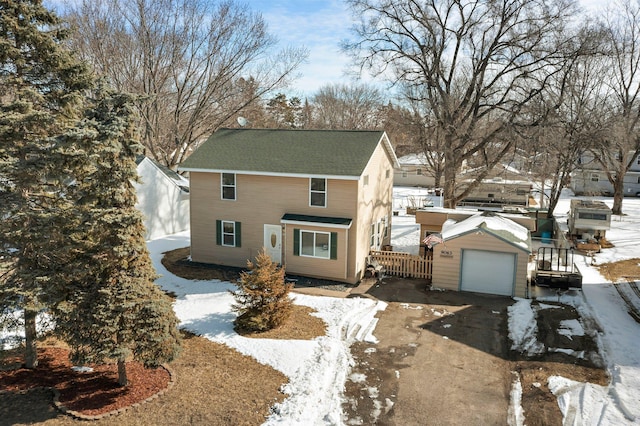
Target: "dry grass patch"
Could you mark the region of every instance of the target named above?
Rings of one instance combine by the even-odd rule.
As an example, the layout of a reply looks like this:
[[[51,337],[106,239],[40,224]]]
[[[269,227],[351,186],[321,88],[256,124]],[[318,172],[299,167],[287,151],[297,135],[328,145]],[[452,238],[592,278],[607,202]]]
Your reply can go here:
[[[638,279],[640,276],[640,258],[634,258],[632,259],[622,260],[620,261],[600,264],[598,267],[602,275],[612,282],[616,282],[622,279],[629,277]]]
[[[286,399],[281,389],[288,381],[286,376],[271,367],[259,363],[253,358],[242,354],[227,346],[184,332],[183,348],[179,357],[169,365],[174,374],[176,384],[159,398],[129,409],[115,417],[111,416],[92,422],[97,425],[180,425],[185,424],[212,425],[261,425],[270,414],[273,405]],[[51,392],[35,390],[0,395],[0,418],[12,424],[73,425],[87,423],[61,414],[51,408]],[[312,308],[294,305],[291,316],[281,327],[265,332],[246,335],[255,338],[286,339],[311,339],[326,334],[326,323],[314,315]],[[188,263],[189,247],[166,252],[161,262],[173,274],[191,280],[217,280],[236,281],[239,270],[235,268],[196,265]],[[9,353],[5,353],[5,368],[14,368],[11,362]]]
[[[96,425],[117,425],[121,426],[150,425],[261,425],[270,414],[270,407],[284,400],[285,396],[280,389],[288,380],[285,375],[263,364],[224,345],[212,342],[202,337],[186,334],[183,341],[183,350],[179,358],[170,364],[177,382],[168,392],[156,399],[128,410],[121,414],[92,422]],[[45,392],[34,392],[24,395],[12,395],[5,399],[0,396],[0,413],[13,416],[19,422],[7,424],[31,424],[35,422],[45,425],[75,425],[87,423],[51,411],[39,412],[31,407],[47,407],[41,400],[47,397],[50,402],[51,395]]]
[[[246,337],[257,338],[293,340],[309,340],[326,334],[326,323],[321,319],[312,315],[315,311],[311,308],[303,306],[294,305],[292,309],[291,315],[281,326],[271,330],[257,333],[248,333],[241,330],[235,330],[240,334]]]

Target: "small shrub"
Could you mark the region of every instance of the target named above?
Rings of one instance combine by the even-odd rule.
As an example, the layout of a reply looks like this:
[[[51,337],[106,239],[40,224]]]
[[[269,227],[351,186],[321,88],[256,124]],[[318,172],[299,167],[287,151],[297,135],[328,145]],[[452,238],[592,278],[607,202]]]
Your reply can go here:
[[[263,249],[256,258],[255,263],[247,262],[249,270],[241,273],[237,291],[231,292],[236,300],[231,309],[238,314],[235,323],[236,329],[251,332],[260,332],[270,330],[282,324],[289,318],[292,308],[292,302],[289,296],[292,284],[286,284],[284,279],[285,273],[284,269],[273,262]]]

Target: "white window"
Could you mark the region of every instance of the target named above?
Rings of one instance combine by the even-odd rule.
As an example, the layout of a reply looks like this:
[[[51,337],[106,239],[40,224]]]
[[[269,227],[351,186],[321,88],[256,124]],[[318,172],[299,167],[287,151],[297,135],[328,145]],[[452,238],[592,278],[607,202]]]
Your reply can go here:
[[[407,178],[408,176],[408,174],[406,170],[403,170],[402,173],[402,178]]]
[[[216,244],[219,245],[229,247],[241,247],[241,223],[239,222],[224,220],[216,220]]]
[[[366,186],[369,184],[369,175],[365,175],[363,178],[363,185]]]
[[[222,221],[222,246],[228,246],[235,247],[235,222],[229,221]]]
[[[418,175],[422,175],[422,170],[421,168],[417,168],[416,170],[416,174]]]
[[[370,247],[375,250],[379,250],[385,237],[388,235],[388,230],[386,224],[387,218],[383,217],[376,222],[371,224],[370,231]]]
[[[592,173],[590,179],[593,182],[599,182],[599,174],[595,173]]]
[[[320,207],[326,207],[326,201],[327,193],[326,189],[327,183],[326,179],[320,178],[310,178],[310,205]]]
[[[376,234],[375,229],[375,225],[373,222],[370,227],[370,246],[371,248],[375,248]]]
[[[223,200],[236,200],[236,177],[234,173],[222,173],[221,178],[221,192]]]
[[[300,230],[300,255],[303,256],[314,257],[318,258],[329,259],[331,254],[330,249],[331,245],[330,244],[331,234],[326,232],[310,231]]]

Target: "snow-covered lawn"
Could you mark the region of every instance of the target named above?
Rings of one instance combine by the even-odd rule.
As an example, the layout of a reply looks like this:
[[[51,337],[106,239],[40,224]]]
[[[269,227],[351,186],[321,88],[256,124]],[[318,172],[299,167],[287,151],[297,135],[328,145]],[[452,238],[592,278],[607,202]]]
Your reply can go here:
[[[285,374],[290,379],[284,390],[290,396],[273,409],[273,413],[264,424],[297,424],[302,425],[325,424],[342,424],[342,390],[353,363],[349,348],[354,341],[377,342],[372,333],[377,321],[375,313],[386,308],[386,303],[364,298],[336,298],[294,294],[295,303],[314,308],[328,326],[326,335],[310,341],[299,340],[252,339],[243,337],[233,331],[234,314],[229,310],[234,298],[227,290],[236,289],[231,283],[216,281],[189,281],[170,274],[160,263],[163,252],[189,245],[188,232],[169,237],[152,241],[148,244],[154,264],[162,276],[157,282],[165,289],[177,293],[175,309],[182,326],[211,340],[225,344]]]

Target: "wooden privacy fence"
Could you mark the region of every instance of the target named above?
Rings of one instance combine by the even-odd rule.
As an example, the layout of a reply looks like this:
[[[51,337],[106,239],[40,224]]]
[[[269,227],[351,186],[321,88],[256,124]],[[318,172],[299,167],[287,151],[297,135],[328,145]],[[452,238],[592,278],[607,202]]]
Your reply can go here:
[[[370,259],[383,266],[384,270],[384,274],[409,278],[418,278],[431,279],[432,275],[432,257],[423,258],[423,257],[402,252],[384,251],[370,251]]]

